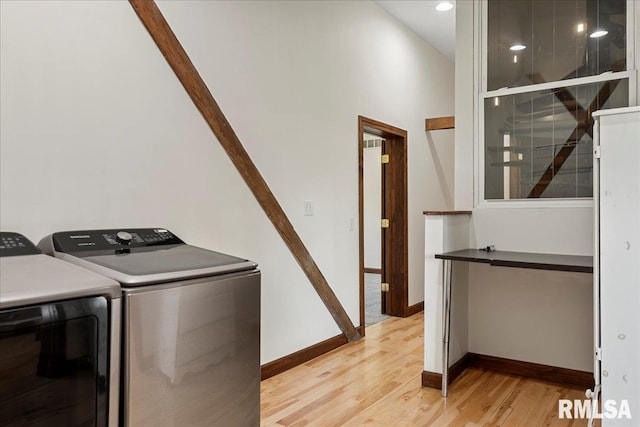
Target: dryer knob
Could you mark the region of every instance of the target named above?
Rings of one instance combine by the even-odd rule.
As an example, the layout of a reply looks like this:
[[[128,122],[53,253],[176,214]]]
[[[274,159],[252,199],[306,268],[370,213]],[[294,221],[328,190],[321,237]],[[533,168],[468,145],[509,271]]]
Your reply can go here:
[[[121,231],[116,234],[116,241],[121,244],[127,245],[131,243],[133,237],[130,233],[123,231]]]

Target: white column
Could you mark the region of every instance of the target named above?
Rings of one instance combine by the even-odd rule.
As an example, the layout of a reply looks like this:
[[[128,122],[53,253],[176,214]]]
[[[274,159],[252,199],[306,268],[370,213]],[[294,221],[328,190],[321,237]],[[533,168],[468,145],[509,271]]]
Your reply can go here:
[[[435,254],[469,248],[469,234],[470,214],[453,214],[449,211],[437,214],[430,213],[425,215],[425,288],[424,311],[424,371],[435,373],[442,373],[442,301],[443,261],[435,258]],[[468,352],[467,295],[467,264],[454,263],[453,272],[451,333],[450,350],[450,364],[454,363]]]

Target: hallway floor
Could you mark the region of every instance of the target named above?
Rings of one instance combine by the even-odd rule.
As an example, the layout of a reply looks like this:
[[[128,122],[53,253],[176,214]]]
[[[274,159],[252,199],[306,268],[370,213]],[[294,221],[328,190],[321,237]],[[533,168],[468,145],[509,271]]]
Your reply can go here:
[[[365,326],[368,327],[391,317],[381,313],[381,293],[380,289],[381,281],[381,274],[365,273]]]
[[[443,399],[438,390],[421,387],[421,374],[423,370],[423,313],[408,318],[390,318],[366,329],[366,337],[356,342],[348,344],[297,367],[263,381],[261,385],[261,426],[402,426],[459,426],[472,427],[493,425],[510,426],[585,426],[585,419],[558,420],[558,399],[584,399],[584,390],[576,388],[477,369],[468,369],[450,387],[448,399]]]

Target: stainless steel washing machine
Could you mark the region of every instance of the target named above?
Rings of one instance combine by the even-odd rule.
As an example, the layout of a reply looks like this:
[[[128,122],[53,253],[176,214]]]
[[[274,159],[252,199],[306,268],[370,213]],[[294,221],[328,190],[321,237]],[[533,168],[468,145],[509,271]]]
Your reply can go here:
[[[75,231],[55,233],[43,239],[39,245],[45,252],[118,281],[123,290],[123,359],[122,396],[123,424],[131,426],[259,426],[260,362],[260,272],[254,262],[186,244],[171,232],[161,228]]]
[[[18,233],[2,232],[0,236],[0,425],[4,427],[13,426],[117,426],[119,415],[120,312],[121,290],[117,282],[87,270],[42,254],[34,244]]]

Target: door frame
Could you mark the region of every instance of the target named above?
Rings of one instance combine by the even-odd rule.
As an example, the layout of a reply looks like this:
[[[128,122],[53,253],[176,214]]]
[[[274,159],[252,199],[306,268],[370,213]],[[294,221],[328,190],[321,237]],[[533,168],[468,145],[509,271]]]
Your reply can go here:
[[[386,232],[384,238],[388,248],[398,255],[400,261],[394,264],[399,270],[401,278],[399,282],[391,283],[387,299],[387,314],[394,316],[404,317],[408,316],[408,224],[407,131],[363,116],[358,116],[358,174],[359,234],[359,269],[360,303],[360,323],[362,327],[362,335],[364,335],[365,325],[364,294],[365,295],[364,274],[364,184],[363,180],[364,162],[364,133],[375,135],[387,140],[387,151],[391,157],[396,159],[394,167],[400,168],[395,177],[400,177],[396,182],[394,193],[393,202],[401,212],[401,227],[395,231],[398,238],[390,239]],[[381,262],[384,274],[385,259],[383,255]],[[386,174],[383,169],[382,174]]]

